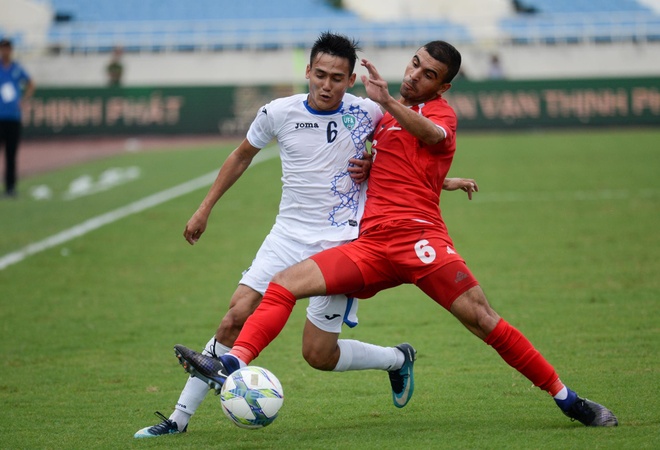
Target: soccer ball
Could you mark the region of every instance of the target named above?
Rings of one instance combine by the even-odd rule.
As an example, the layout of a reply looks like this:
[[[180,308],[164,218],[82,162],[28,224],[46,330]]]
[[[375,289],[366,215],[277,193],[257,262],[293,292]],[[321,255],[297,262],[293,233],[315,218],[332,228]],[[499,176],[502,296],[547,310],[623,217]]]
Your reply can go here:
[[[278,379],[268,370],[260,367],[252,366],[247,366],[232,373],[226,380],[222,387],[220,395],[223,412],[228,417],[239,427],[251,429],[262,428],[272,423],[276,418],[283,403],[283,389]]]

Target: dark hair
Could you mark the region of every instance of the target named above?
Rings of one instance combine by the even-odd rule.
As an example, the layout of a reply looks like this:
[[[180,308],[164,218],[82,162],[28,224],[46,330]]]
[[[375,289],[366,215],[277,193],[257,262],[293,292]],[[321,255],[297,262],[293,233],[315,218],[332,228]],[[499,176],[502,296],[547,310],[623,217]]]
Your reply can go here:
[[[310,57],[310,67],[319,53],[323,53],[346,59],[349,61],[350,74],[352,74],[354,70],[357,58],[357,53],[360,49],[356,40],[354,40],[342,35],[329,32],[323,32],[317,39],[313,45]]]
[[[460,70],[461,62],[462,58],[460,52],[453,46],[447,42],[437,40],[439,41],[433,41],[428,43],[423,46],[429,54],[432,57],[438,61],[446,65],[448,69],[443,81],[445,83],[450,83]]]
[[[12,47],[12,43],[11,40],[4,38],[0,40],[0,47],[7,47],[11,48]]]

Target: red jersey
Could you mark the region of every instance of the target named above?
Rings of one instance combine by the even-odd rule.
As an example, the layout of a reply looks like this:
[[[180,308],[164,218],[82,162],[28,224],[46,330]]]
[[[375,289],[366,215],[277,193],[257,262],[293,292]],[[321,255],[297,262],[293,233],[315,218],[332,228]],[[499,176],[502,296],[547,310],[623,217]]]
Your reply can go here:
[[[420,220],[441,226],[446,232],[446,228],[441,216],[439,204],[443,182],[450,168],[456,147],[456,133],[457,121],[455,113],[445,100],[440,97],[410,108],[423,115],[445,131],[447,137],[436,145],[424,144],[398,124],[390,113],[386,113],[376,129],[373,140],[374,158],[368,182],[367,199],[361,226],[361,232],[381,223],[404,219]]]

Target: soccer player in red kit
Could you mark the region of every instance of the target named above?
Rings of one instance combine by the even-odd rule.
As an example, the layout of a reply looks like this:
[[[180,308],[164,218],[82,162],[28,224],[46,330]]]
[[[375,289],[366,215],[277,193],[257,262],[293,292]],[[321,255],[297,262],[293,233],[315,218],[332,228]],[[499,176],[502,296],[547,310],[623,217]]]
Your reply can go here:
[[[533,346],[523,334],[500,317],[489,304],[479,284],[453,246],[439,209],[440,193],[456,149],[456,114],[442,97],[460,68],[461,55],[454,47],[444,41],[433,41],[418,49],[406,69],[398,101],[389,95],[386,84],[370,61],[362,60],[370,76],[362,76],[369,98],[380,104],[387,112],[375,130],[373,145],[374,156],[367,193],[367,199],[358,240],[319,253],[275,275],[255,313],[249,318],[229,354],[217,359],[206,357],[181,346],[175,346],[177,355],[186,370],[215,386],[221,385],[228,374],[253,360],[281,331],[298,299],[316,295],[348,293],[357,298],[368,298],[381,290],[407,283],[413,283],[440,305],[449,311],[470,331],[496,350],[505,361],[536,385],[550,394],[565,415],[588,426],[616,426],[618,422],[614,414],[604,406],[580,397],[562,383],[553,367]],[[413,389],[412,371],[403,392]]]

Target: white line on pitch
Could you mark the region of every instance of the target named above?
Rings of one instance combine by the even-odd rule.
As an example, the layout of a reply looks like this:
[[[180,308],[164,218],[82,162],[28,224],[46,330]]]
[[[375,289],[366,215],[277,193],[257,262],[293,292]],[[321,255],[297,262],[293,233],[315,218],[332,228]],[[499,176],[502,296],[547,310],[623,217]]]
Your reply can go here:
[[[144,198],[120,208],[90,219],[61,232],[29,245],[19,250],[0,257],[0,270],[17,263],[30,256],[82,236],[105,225],[115,222],[130,215],[138,213],[199,189],[211,185],[217,176],[218,170]],[[268,147],[259,152],[253,160],[252,165],[271,159],[279,155],[276,147]]]

